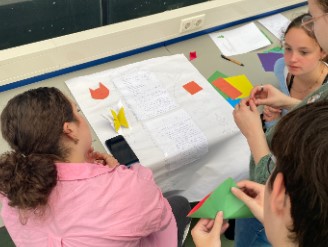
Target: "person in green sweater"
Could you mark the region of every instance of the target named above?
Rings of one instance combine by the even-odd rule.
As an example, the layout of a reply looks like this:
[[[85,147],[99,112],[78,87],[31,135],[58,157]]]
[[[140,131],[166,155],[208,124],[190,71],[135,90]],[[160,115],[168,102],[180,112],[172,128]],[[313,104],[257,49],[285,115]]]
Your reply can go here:
[[[263,184],[268,180],[269,174],[267,166],[274,167],[274,163],[270,160],[271,154],[271,142],[275,127],[273,127],[263,134],[260,116],[256,106],[263,105],[278,108],[283,108],[289,110],[293,110],[310,103],[328,98],[328,84],[323,81],[323,85],[302,100],[285,95],[282,92],[271,85],[257,86],[252,91],[249,100],[243,100],[236,107],[234,111],[234,118],[236,123],[247,140],[252,154],[250,165],[250,180]],[[309,0],[309,6],[310,14],[303,17],[303,27],[310,31],[314,32],[316,38],[323,50],[328,51],[328,36],[326,31],[326,27],[328,23],[328,0]],[[257,219],[242,219],[236,220],[235,235],[235,247],[262,246],[271,246],[266,236],[263,225]]]
[[[256,182],[249,182],[248,186],[263,188],[262,184],[266,183],[270,175],[269,171],[275,168],[276,163],[272,162],[271,147],[273,134],[276,128],[271,128],[267,133],[263,133],[261,121],[257,106],[262,105],[266,105],[271,107],[289,109],[291,113],[307,104],[328,99],[328,84],[326,83],[302,100],[285,95],[281,91],[270,85],[258,86],[253,89],[249,100],[243,100],[236,106],[233,114],[236,123],[246,138],[250,147],[252,154],[252,158],[250,164],[250,179]],[[327,33],[328,17],[328,0],[308,0],[309,8],[309,15],[303,16],[303,26],[314,33],[320,46],[324,51],[328,52],[328,37]],[[271,246],[266,236],[262,222],[255,219],[237,220],[236,227],[235,246],[253,246]],[[199,224],[193,232],[193,238],[198,240],[196,246],[221,246],[220,242],[219,233],[222,227],[222,214],[218,214],[214,226],[212,221],[201,220]],[[249,206],[253,203],[258,202],[258,197],[252,198],[248,197],[238,197],[246,202]],[[313,244],[296,243],[295,246],[326,246],[327,239],[319,245]],[[309,222],[310,226],[319,229],[320,227]],[[246,236],[248,239],[240,241],[240,236]],[[305,217],[299,215],[292,220],[299,221],[298,217]],[[272,243],[275,246],[288,246],[286,245],[280,245]],[[296,121],[304,120],[300,116]],[[270,194],[267,188],[264,194]],[[271,222],[266,222],[269,227]],[[307,129],[306,125],[301,128]],[[314,241],[316,236],[312,235]],[[304,188],[308,184],[304,183]],[[263,191],[259,192],[263,196]],[[294,200],[296,204],[300,202]],[[306,211],[304,215],[309,215]],[[222,228],[227,228],[224,224]],[[278,239],[282,236],[277,235]],[[263,207],[263,204],[258,207]],[[294,145],[297,147],[298,143]],[[253,243],[258,240],[256,244]],[[291,123],[296,128],[301,126],[297,127]]]
[[[307,247],[311,246],[320,247],[327,247],[328,237],[328,168],[327,164],[328,156],[328,100],[322,100],[309,104],[304,104],[286,115],[278,122],[272,135],[270,160],[265,165],[265,169],[270,175],[265,185],[250,181],[241,181],[237,183],[238,188],[232,188],[231,192],[248,206],[254,215],[264,226],[270,243],[275,247]],[[223,220],[223,213],[219,211],[215,220],[205,219],[200,219],[192,231],[192,236],[197,247],[220,247],[220,235],[228,226]],[[258,241],[254,246],[261,246]]]

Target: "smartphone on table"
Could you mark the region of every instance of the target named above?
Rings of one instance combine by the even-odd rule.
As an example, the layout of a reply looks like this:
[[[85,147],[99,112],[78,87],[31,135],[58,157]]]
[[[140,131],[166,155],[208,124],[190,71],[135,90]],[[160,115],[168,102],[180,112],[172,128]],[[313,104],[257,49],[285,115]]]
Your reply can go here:
[[[119,163],[124,165],[129,166],[134,163],[139,161],[138,157],[136,155],[130,146],[122,135],[119,135],[105,141],[105,144],[113,156],[117,159]]]

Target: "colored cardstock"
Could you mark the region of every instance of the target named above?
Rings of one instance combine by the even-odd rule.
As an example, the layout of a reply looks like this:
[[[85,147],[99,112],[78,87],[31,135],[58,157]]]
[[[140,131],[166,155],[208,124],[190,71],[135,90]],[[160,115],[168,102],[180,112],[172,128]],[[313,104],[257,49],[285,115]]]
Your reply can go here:
[[[218,88],[213,85],[213,83],[216,79],[221,78],[223,78],[228,77],[226,75],[218,71],[215,71],[208,79],[208,80],[210,83],[214,88],[223,98],[227,99],[230,97],[227,95]]]
[[[244,203],[232,194],[231,189],[233,187],[237,187],[235,183],[232,178],[228,178],[222,183],[211,193],[205,197],[189,212],[188,217],[195,218],[205,218],[214,219],[218,211],[223,211],[224,219],[230,219],[249,218],[254,217],[250,210]]]
[[[274,71],[274,66],[275,62],[280,58],[284,56],[283,55],[282,53],[278,53],[271,52],[267,53],[259,53],[257,54],[262,64],[262,66],[266,72]]]
[[[192,81],[188,83],[184,85],[183,84],[183,88],[187,91],[192,95],[196,94],[197,93],[203,89],[203,88],[199,86],[196,82]]]
[[[230,105],[234,108],[237,104],[240,104],[238,103],[242,100],[240,99],[234,99],[228,98],[226,99]]]
[[[226,78],[227,76],[221,72],[219,71],[215,71],[208,79],[209,82],[211,83],[217,79],[220,78]]]
[[[234,76],[225,78],[226,81],[242,93],[238,98],[244,98],[249,97],[251,91],[253,87],[253,86],[246,76],[247,75],[237,75],[239,76]]]
[[[219,78],[214,81],[213,82],[212,84],[223,92],[227,95],[232,99],[235,99],[241,95],[242,95],[242,93],[230,84],[223,78]]]

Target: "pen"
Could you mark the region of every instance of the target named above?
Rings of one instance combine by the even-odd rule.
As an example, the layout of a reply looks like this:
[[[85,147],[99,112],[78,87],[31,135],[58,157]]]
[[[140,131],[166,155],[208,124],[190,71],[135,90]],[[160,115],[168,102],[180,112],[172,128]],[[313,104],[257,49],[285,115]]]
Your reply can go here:
[[[229,61],[241,66],[244,66],[244,64],[234,59],[227,57],[223,55],[221,55],[222,58]]]

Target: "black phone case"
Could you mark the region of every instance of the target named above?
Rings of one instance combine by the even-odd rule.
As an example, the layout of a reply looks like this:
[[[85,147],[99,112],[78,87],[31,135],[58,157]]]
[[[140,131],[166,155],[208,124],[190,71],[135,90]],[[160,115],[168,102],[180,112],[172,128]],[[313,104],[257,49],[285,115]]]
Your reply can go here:
[[[105,145],[106,145],[113,156],[117,159],[119,163],[128,166],[133,163],[138,162],[140,162],[138,158],[122,135],[118,135],[118,136],[112,138],[105,141]]]

